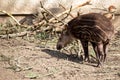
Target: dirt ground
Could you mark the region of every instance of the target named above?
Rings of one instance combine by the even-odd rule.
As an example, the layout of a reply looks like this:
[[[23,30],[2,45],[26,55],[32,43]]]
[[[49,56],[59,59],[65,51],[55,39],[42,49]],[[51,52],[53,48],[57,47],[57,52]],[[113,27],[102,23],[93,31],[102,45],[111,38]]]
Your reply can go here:
[[[110,44],[109,49],[107,56],[107,60],[103,67],[99,68],[95,67],[96,64],[94,63],[81,63],[79,59],[77,58],[72,58],[65,54],[59,52],[55,49],[55,46],[51,47],[45,47],[47,48],[41,47],[39,46],[34,43],[31,43],[22,39],[12,39],[8,40],[0,39],[0,80],[29,80],[33,79],[38,80],[120,80],[120,31],[116,34],[115,39],[112,40]]]

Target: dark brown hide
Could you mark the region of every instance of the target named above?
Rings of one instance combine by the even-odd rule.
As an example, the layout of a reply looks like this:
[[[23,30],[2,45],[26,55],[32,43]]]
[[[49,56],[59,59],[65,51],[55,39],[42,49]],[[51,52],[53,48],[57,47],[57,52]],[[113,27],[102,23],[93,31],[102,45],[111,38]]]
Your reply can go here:
[[[111,38],[114,33],[114,28],[110,20],[104,16],[98,13],[88,13],[90,14],[85,14],[77,17],[68,22],[66,30],[66,33],[62,34],[58,42],[57,47],[58,45],[60,50],[63,46],[67,45],[64,43],[67,43],[67,40],[64,40],[64,36],[65,37],[68,37],[69,40],[70,35],[73,35],[71,36],[80,40],[83,47],[85,56],[85,60],[89,60],[88,42],[90,42],[91,43],[96,54],[97,59],[98,63],[97,67],[98,65],[99,67],[99,63],[100,65],[102,60],[104,62],[106,57],[107,49],[109,42]],[[67,36],[66,35],[66,34],[70,34]]]

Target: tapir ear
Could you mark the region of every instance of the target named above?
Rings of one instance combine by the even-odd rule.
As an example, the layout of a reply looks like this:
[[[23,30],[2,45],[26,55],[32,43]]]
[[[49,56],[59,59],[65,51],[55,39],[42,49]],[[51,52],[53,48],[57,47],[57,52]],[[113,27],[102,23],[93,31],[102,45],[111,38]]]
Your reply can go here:
[[[68,26],[66,25],[62,25],[64,26],[59,26],[54,29],[54,31],[59,32],[61,32],[67,30]]]
[[[65,26],[64,24],[64,29],[67,30],[68,28],[68,24],[66,24]]]
[[[68,24],[67,24],[63,26],[62,27],[63,30],[67,30],[68,28]]]

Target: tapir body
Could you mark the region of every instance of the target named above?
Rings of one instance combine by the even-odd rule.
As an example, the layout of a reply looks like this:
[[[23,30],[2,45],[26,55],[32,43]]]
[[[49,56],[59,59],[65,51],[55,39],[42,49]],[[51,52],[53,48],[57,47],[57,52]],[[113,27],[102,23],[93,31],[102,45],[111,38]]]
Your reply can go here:
[[[61,49],[71,42],[75,39],[79,39],[80,40],[83,47],[85,56],[85,60],[89,60],[89,58],[88,43],[89,41],[92,45],[95,52],[98,63],[97,67],[98,66],[99,66],[100,63],[101,65],[101,61],[104,62],[106,57],[108,45],[114,33],[114,28],[110,20],[103,15],[102,15],[98,13],[87,13],[89,14],[85,14],[78,16],[75,18],[71,20],[64,26],[65,28],[62,33],[58,41],[57,45],[57,49],[59,50]]]

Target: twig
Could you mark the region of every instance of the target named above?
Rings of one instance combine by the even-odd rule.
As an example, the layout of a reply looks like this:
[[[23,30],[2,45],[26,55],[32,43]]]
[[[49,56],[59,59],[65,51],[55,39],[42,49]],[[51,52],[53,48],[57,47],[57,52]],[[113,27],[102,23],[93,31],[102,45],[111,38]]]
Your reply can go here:
[[[41,0],[40,2],[41,8],[42,8],[48,13],[54,17],[54,19],[56,19],[58,21],[63,23],[64,25],[65,23],[57,18],[57,16],[56,16],[51,12],[45,8],[43,6]],[[50,19],[49,22],[51,22]]]
[[[30,33],[30,31],[24,31],[26,32],[17,33],[6,35],[0,35],[0,38],[4,39],[10,37],[8,38],[18,37],[22,37]]]
[[[47,22],[49,22],[46,16],[46,12],[41,12],[44,20]]]
[[[13,15],[3,10],[0,10],[0,12],[4,13],[11,17],[18,25],[22,25],[14,18],[16,17],[11,16]]]
[[[71,5],[69,12],[68,11],[67,16],[60,20],[63,20],[67,18],[70,14],[72,7]]]
[[[31,31],[36,31],[38,29],[42,26],[46,24],[46,23],[43,19],[43,21],[39,23],[36,25],[35,24],[35,28]]]
[[[65,10],[67,10],[63,5],[59,3],[59,7],[60,6]],[[69,14],[73,19],[74,17],[72,14]],[[71,7],[71,9],[72,9],[72,8]]]

